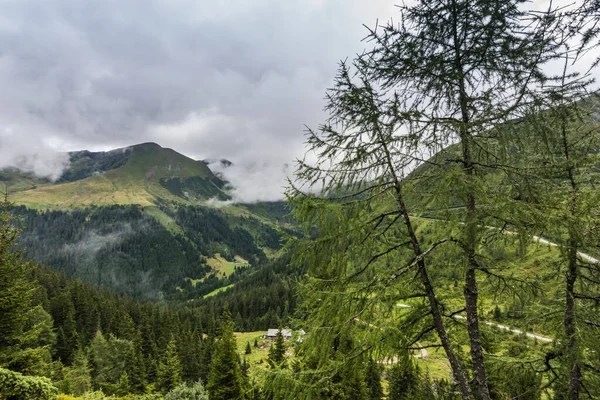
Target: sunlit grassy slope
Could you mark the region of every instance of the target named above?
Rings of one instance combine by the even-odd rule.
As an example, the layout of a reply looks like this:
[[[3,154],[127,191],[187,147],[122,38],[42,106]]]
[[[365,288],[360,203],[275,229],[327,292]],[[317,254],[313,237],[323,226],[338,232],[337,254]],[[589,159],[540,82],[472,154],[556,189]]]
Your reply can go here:
[[[123,166],[76,181],[52,185],[48,185],[18,192],[12,195],[12,201],[33,208],[66,208],[95,205],[132,204],[151,206],[160,202],[174,202],[188,204],[208,199],[210,194],[223,195],[219,186],[219,180],[203,162],[193,160],[170,149],[163,148],[153,142],[133,146],[131,156]],[[19,182],[21,188],[33,187],[31,182]],[[187,191],[188,186],[190,191],[196,190],[196,195]],[[190,178],[194,180],[192,185],[187,183]]]

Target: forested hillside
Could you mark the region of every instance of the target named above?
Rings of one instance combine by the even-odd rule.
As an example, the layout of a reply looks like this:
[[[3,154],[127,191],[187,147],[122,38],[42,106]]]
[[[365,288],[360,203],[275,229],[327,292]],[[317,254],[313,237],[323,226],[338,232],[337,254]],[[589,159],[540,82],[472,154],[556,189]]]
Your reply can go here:
[[[0,223],[0,323],[0,393],[16,399],[50,399],[57,391],[101,399],[105,395],[125,396],[137,394],[139,399],[177,398],[205,392],[201,383],[221,379],[215,370],[213,357],[231,357],[231,349],[220,349],[225,340],[233,340],[233,329],[262,329],[286,322],[294,310],[291,278],[282,272],[288,265],[286,259],[253,271],[240,282],[245,297],[238,297],[236,289],[215,301],[173,302],[169,305],[141,301],[68,277],[64,273],[33,263],[25,262],[23,250],[16,250],[20,232],[15,227],[16,217],[9,212],[10,203],[3,201]],[[79,223],[85,223],[85,218],[97,228],[105,216],[117,211],[121,223],[136,223],[136,209],[115,207],[109,210],[101,208],[93,218],[82,210]],[[239,379],[245,391],[253,391],[253,383],[248,380],[248,366],[238,367]],[[62,213],[55,213],[59,218],[49,218],[52,223],[68,221]],[[235,326],[227,309],[229,301],[236,315]],[[77,224],[65,224],[75,237]],[[39,378],[28,378],[10,371],[33,375]],[[253,308],[255,303],[261,303],[263,307]],[[237,356],[230,362],[239,363]],[[22,215],[28,211],[20,209]]]
[[[229,282],[209,265],[211,259],[217,254],[235,264],[234,256],[240,256],[257,269],[268,261],[263,250],[276,251],[282,246],[280,234],[271,226],[251,217],[231,217],[215,209],[188,206],[175,209],[162,207],[164,218],[172,218],[173,224],[169,230],[151,214],[136,206],[95,207],[60,211],[39,211],[21,207],[14,208],[15,214],[20,216],[23,229],[20,241],[28,257],[63,272],[68,276],[84,280],[100,287],[107,288],[142,299],[157,299],[185,296],[189,298],[205,295]],[[186,284],[191,280],[212,279],[212,285],[197,284],[193,287]],[[182,293],[177,287],[184,288]]]

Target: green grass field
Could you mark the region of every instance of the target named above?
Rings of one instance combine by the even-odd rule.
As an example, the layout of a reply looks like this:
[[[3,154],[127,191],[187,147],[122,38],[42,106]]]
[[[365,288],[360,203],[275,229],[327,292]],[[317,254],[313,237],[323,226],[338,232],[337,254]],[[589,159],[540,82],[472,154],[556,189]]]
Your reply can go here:
[[[236,267],[247,267],[251,265],[245,260],[239,256],[235,256],[235,262],[231,262],[225,259],[217,252],[214,257],[207,259],[207,263],[213,270],[217,271],[219,276],[225,277],[229,276],[234,272]]]
[[[231,288],[236,284],[231,284],[217,289],[211,292],[204,296],[204,298],[206,298],[214,296],[229,289],[230,288]]]
[[[267,331],[256,331],[254,332],[235,332],[234,335],[235,335],[239,354],[241,358],[246,360],[250,365],[250,374],[254,376],[258,375],[261,370],[263,371],[269,368],[267,360],[270,343],[261,337]],[[251,354],[245,354],[246,344],[250,342]],[[255,340],[257,341],[259,347],[254,347]]]
[[[162,225],[169,231],[176,234],[184,235],[183,229],[177,224],[175,220],[162,211],[158,207],[154,206],[149,206],[144,208],[144,212],[152,216]]]

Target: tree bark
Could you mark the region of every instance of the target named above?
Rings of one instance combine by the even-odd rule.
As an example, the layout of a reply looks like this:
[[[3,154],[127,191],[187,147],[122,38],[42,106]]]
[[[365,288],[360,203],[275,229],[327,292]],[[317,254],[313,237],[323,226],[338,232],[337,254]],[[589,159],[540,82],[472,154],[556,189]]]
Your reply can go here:
[[[467,327],[470,343],[470,350],[473,366],[473,372],[475,389],[478,396],[481,400],[491,400],[485,368],[478,317],[478,286],[476,276],[477,263],[475,257],[477,238],[476,196],[473,189],[469,186],[466,196],[466,223],[465,248],[467,261],[465,277],[464,295],[466,311]],[[474,174],[474,168],[471,150],[472,135],[468,128],[470,121],[468,98],[465,86],[465,76],[457,24],[458,14],[455,3],[453,2],[454,7],[453,29],[454,59],[457,76],[457,84],[459,91],[459,101],[461,116],[461,122],[458,133],[461,141],[462,151],[462,168],[470,184]]]
[[[466,371],[462,363],[457,357],[444,325],[442,314],[439,307],[433,286],[427,272],[425,259],[418,238],[412,225],[412,221],[404,202],[401,189],[401,185],[392,162],[390,153],[384,140],[382,139],[382,146],[386,154],[386,162],[390,171],[393,176],[395,195],[396,200],[401,212],[408,232],[415,256],[418,258],[417,265],[420,278],[425,290],[431,311],[435,329],[448,358],[452,371],[454,380],[458,385],[463,399],[468,400],[473,399],[473,394],[469,385]]]
[[[562,142],[564,155],[567,162],[567,170],[568,178],[571,189],[571,201],[569,209],[568,227],[569,241],[567,252],[567,260],[568,264],[566,273],[565,300],[565,312],[563,322],[564,329],[566,337],[566,353],[567,365],[569,372],[569,382],[567,396],[568,400],[578,400],[581,387],[582,376],[578,358],[578,350],[579,344],[576,335],[576,309],[574,288],[578,277],[577,255],[579,247],[577,237],[577,231],[578,227],[574,225],[574,218],[577,213],[577,198],[578,186],[575,177],[574,166],[570,159],[569,143],[568,143],[566,122],[564,120],[561,127]],[[563,75],[563,86],[564,84],[564,73]]]

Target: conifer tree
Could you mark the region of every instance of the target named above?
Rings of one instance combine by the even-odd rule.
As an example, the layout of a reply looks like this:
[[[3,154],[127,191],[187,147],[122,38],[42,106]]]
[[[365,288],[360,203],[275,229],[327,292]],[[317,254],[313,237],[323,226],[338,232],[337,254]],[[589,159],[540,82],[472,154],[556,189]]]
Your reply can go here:
[[[213,354],[207,387],[209,394],[211,400],[238,400],[243,399],[244,395],[243,379],[241,370],[235,337],[233,333],[233,324],[230,313],[226,308],[220,320],[221,326],[221,333]]]
[[[69,301],[70,306],[64,319],[60,325],[57,334],[56,353],[60,360],[66,365],[70,365],[72,361],[74,352],[78,347],[78,335],[75,320],[75,309],[73,303]]]
[[[366,377],[366,382],[368,395],[368,399],[379,400],[383,398],[383,390],[381,382],[381,368],[371,357],[369,359],[365,373]]]
[[[420,395],[419,390],[420,382],[419,370],[415,365],[409,355],[406,352],[390,369],[388,374],[389,386],[389,400],[407,400],[418,399]]]
[[[200,379],[204,382],[208,382],[208,378],[210,373],[211,367],[211,363],[216,343],[215,342],[214,332],[209,330],[208,336],[203,339],[201,346],[200,369]]]
[[[129,379],[128,378],[127,372],[123,372],[120,377],[118,383],[116,387],[115,394],[118,396],[123,396],[127,395],[130,391]]]
[[[39,311],[32,303],[35,286],[30,275],[30,265],[23,260],[21,252],[17,250],[17,241],[19,237],[20,230],[15,226],[18,221],[10,214],[10,209],[13,205],[8,198],[7,190],[0,204],[0,367],[6,367],[18,372],[31,373],[43,373],[39,370],[48,362],[49,353],[47,348],[40,346],[39,339],[41,326],[32,323]],[[44,311],[44,318],[49,317]]]
[[[554,101],[545,103],[520,124],[520,129],[528,134],[526,140],[522,140],[513,161],[529,166],[532,171],[525,177],[513,176],[514,181],[520,182],[527,179],[527,195],[522,201],[534,209],[530,230],[543,233],[555,241],[560,250],[560,271],[563,275],[564,291],[558,296],[562,303],[562,332],[558,333],[561,345],[547,354],[546,368],[553,374],[557,398],[574,400],[600,386],[597,372],[600,367],[599,359],[589,356],[600,349],[596,340],[590,340],[595,334],[600,322],[596,308],[600,300],[600,269],[596,261],[582,252],[598,245],[597,233],[600,220],[594,173],[599,161],[597,153],[600,148],[600,125],[594,115],[600,101],[597,95],[589,96],[586,90],[591,81],[568,72],[571,64],[577,59],[575,51],[565,51],[563,78],[561,84],[550,88]],[[541,165],[545,168],[530,167]]]
[[[119,381],[123,373],[130,369],[130,365],[133,352],[133,343],[127,340],[120,339],[111,334],[107,340],[100,330],[99,330],[90,344],[88,351],[89,351],[92,370],[93,383],[95,388],[105,390],[112,392]]]
[[[133,343],[133,349],[132,358],[129,363],[128,374],[131,390],[135,393],[146,393],[146,367],[142,347],[142,339],[139,331],[136,332]]]
[[[109,361],[109,345],[101,330],[98,330],[94,338],[90,344],[89,351],[89,357],[91,362],[92,378],[95,389],[101,389],[105,383],[110,382],[110,376],[109,372],[111,368]]]
[[[271,345],[269,349],[268,355],[268,359],[269,365],[273,368],[282,369],[287,367],[286,356],[287,346],[284,339],[281,329],[277,331],[275,341]]]
[[[346,362],[339,372],[339,381],[336,385],[339,398],[345,400],[370,400],[368,389],[366,382],[365,371],[361,357],[350,361]]]
[[[157,387],[164,393],[166,393],[173,389],[182,382],[182,368],[177,349],[176,343],[173,335],[172,335],[162,359],[157,369],[157,381],[156,379]]]
[[[72,366],[67,368],[65,374],[65,379],[68,383],[69,393],[79,396],[92,389],[91,370],[87,356],[83,350],[79,347],[74,355]]]
[[[191,328],[187,322],[183,329],[182,336],[180,339],[180,348],[179,353],[180,353],[183,370],[182,378],[184,382],[197,382],[200,378],[201,369],[200,360],[202,351],[201,348],[202,341],[199,334],[196,330],[190,331]]]
[[[318,130],[307,131],[308,154],[317,156],[316,164],[300,160],[297,175],[288,192],[296,218],[306,231],[306,240],[301,241],[295,261],[299,265],[308,265],[311,273],[305,293],[311,299],[306,306],[316,316],[310,325],[319,326],[359,318],[378,336],[377,330],[388,329],[388,323],[377,318],[376,313],[390,308],[376,300],[390,288],[403,291],[392,300],[421,298],[427,301],[413,308],[403,325],[416,331],[408,341],[409,346],[433,327],[450,363],[454,379],[465,399],[490,400],[479,321],[479,277],[485,274],[497,278],[481,261],[485,225],[497,223],[495,214],[502,205],[494,194],[496,188],[485,180],[483,173],[496,168],[501,160],[489,156],[489,150],[500,143],[503,150],[509,151],[499,131],[489,130],[527,113],[531,104],[542,95],[536,89],[550,80],[542,70],[543,64],[559,56],[561,37],[555,33],[565,25],[560,13],[551,8],[541,13],[527,13],[518,0],[421,0],[399,7],[403,23],[378,26],[367,35],[374,47],[356,57],[351,64],[342,62],[333,87],[327,94],[329,118]],[[469,385],[465,367],[457,355],[443,318],[444,304],[436,292],[435,279],[427,263],[441,248],[458,253],[464,278],[463,301],[474,385]],[[424,240],[416,235],[416,216],[432,209],[435,217],[447,220],[446,226]],[[329,346],[335,329],[322,329],[310,345]],[[401,279],[414,274],[422,287],[411,292]],[[423,163],[427,172],[404,181],[406,172]],[[451,143],[457,143],[456,150],[432,159],[428,158]],[[359,335],[359,327],[345,322],[345,328]],[[324,187],[319,196],[311,194],[317,183]],[[463,213],[451,212],[451,207],[460,207]],[[348,311],[335,318],[340,309]]]

